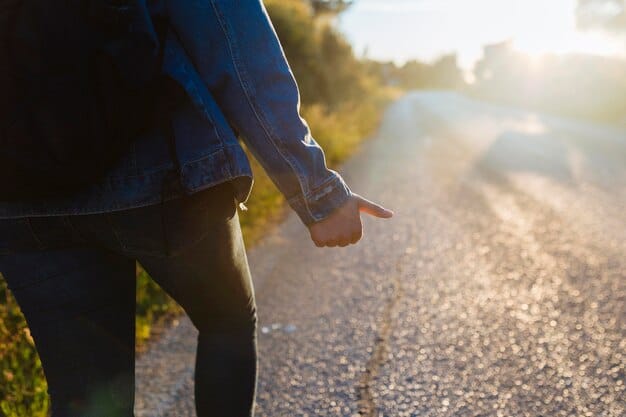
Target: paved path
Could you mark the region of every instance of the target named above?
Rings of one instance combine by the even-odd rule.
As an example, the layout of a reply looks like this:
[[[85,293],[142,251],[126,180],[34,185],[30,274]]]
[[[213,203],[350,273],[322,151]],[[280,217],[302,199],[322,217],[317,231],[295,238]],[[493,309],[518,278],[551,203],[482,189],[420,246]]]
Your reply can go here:
[[[408,95],[390,107],[379,134],[341,169],[355,191],[379,200],[397,212],[391,221],[365,220],[365,242],[342,250],[316,249],[294,215],[250,253],[259,307],[260,374],[257,416],[412,416],[625,416],[626,408],[626,131],[547,117],[473,101],[452,93],[416,93]],[[191,387],[194,330],[184,319],[139,361],[138,416],[192,416]]]

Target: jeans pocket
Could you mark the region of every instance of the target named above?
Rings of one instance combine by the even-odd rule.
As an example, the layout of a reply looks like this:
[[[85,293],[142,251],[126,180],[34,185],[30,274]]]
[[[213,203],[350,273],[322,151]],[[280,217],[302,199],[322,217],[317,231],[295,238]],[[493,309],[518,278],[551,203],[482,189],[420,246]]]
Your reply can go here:
[[[236,207],[233,189],[231,184],[227,182],[199,192],[187,197],[172,201],[169,205],[165,204],[162,211],[164,235],[170,256],[175,256],[211,235],[218,236],[222,226],[236,215]]]
[[[41,243],[34,234],[28,218],[21,218],[17,219],[0,219],[0,254],[6,254],[23,251],[36,250],[41,248]]]
[[[222,219],[227,221],[234,216],[236,209],[233,192],[231,186],[221,185],[191,195],[170,200],[161,204],[109,214],[111,225],[122,249],[130,254],[164,257],[175,256],[187,248],[207,237],[210,233],[214,224]]]
[[[105,215],[122,251],[130,255],[137,254],[144,254],[156,256],[164,256],[168,253],[164,242],[163,223],[163,219],[160,205],[152,205],[150,206],[105,214]]]

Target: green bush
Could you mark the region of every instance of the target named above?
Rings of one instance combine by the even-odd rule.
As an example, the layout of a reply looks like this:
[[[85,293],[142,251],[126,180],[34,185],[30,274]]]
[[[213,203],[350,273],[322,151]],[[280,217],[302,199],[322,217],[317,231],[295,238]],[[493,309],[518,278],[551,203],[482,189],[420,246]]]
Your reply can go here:
[[[5,281],[0,276],[0,415],[10,417],[46,417],[49,401],[46,391],[47,387],[39,359],[34,348],[34,343],[17,303],[8,290]]]

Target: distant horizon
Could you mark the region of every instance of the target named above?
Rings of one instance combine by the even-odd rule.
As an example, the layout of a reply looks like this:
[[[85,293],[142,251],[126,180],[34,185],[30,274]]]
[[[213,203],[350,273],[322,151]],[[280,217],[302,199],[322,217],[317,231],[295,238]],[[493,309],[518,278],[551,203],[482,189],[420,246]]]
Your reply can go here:
[[[510,41],[515,49],[533,56],[548,54],[573,54],[596,55],[626,60],[626,38],[599,32],[585,32],[577,30],[575,24],[575,0],[552,0],[549,4],[541,0],[527,0],[522,3],[515,0],[475,0],[471,5],[462,0],[357,0],[354,5],[337,17],[337,27],[350,41],[357,55],[383,61],[392,61],[398,64],[413,60],[431,62],[444,55],[456,53],[461,69],[469,72],[482,55],[484,45]],[[484,14],[483,10],[489,10],[489,15]]]

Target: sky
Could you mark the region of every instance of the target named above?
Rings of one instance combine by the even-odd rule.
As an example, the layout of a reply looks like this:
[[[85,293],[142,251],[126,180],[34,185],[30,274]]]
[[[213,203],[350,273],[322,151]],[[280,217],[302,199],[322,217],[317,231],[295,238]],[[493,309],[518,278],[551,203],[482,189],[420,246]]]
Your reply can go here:
[[[338,17],[338,27],[350,40],[358,54],[381,60],[392,60],[399,63],[412,59],[431,61],[446,53],[457,53],[461,67],[469,71],[475,62],[482,56],[482,45],[508,40],[512,41],[515,48],[533,55],[548,53],[582,53],[626,57],[626,36],[619,37],[597,32],[581,32],[576,29],[575,9],[576,0],[356,0],[354,5]]]

